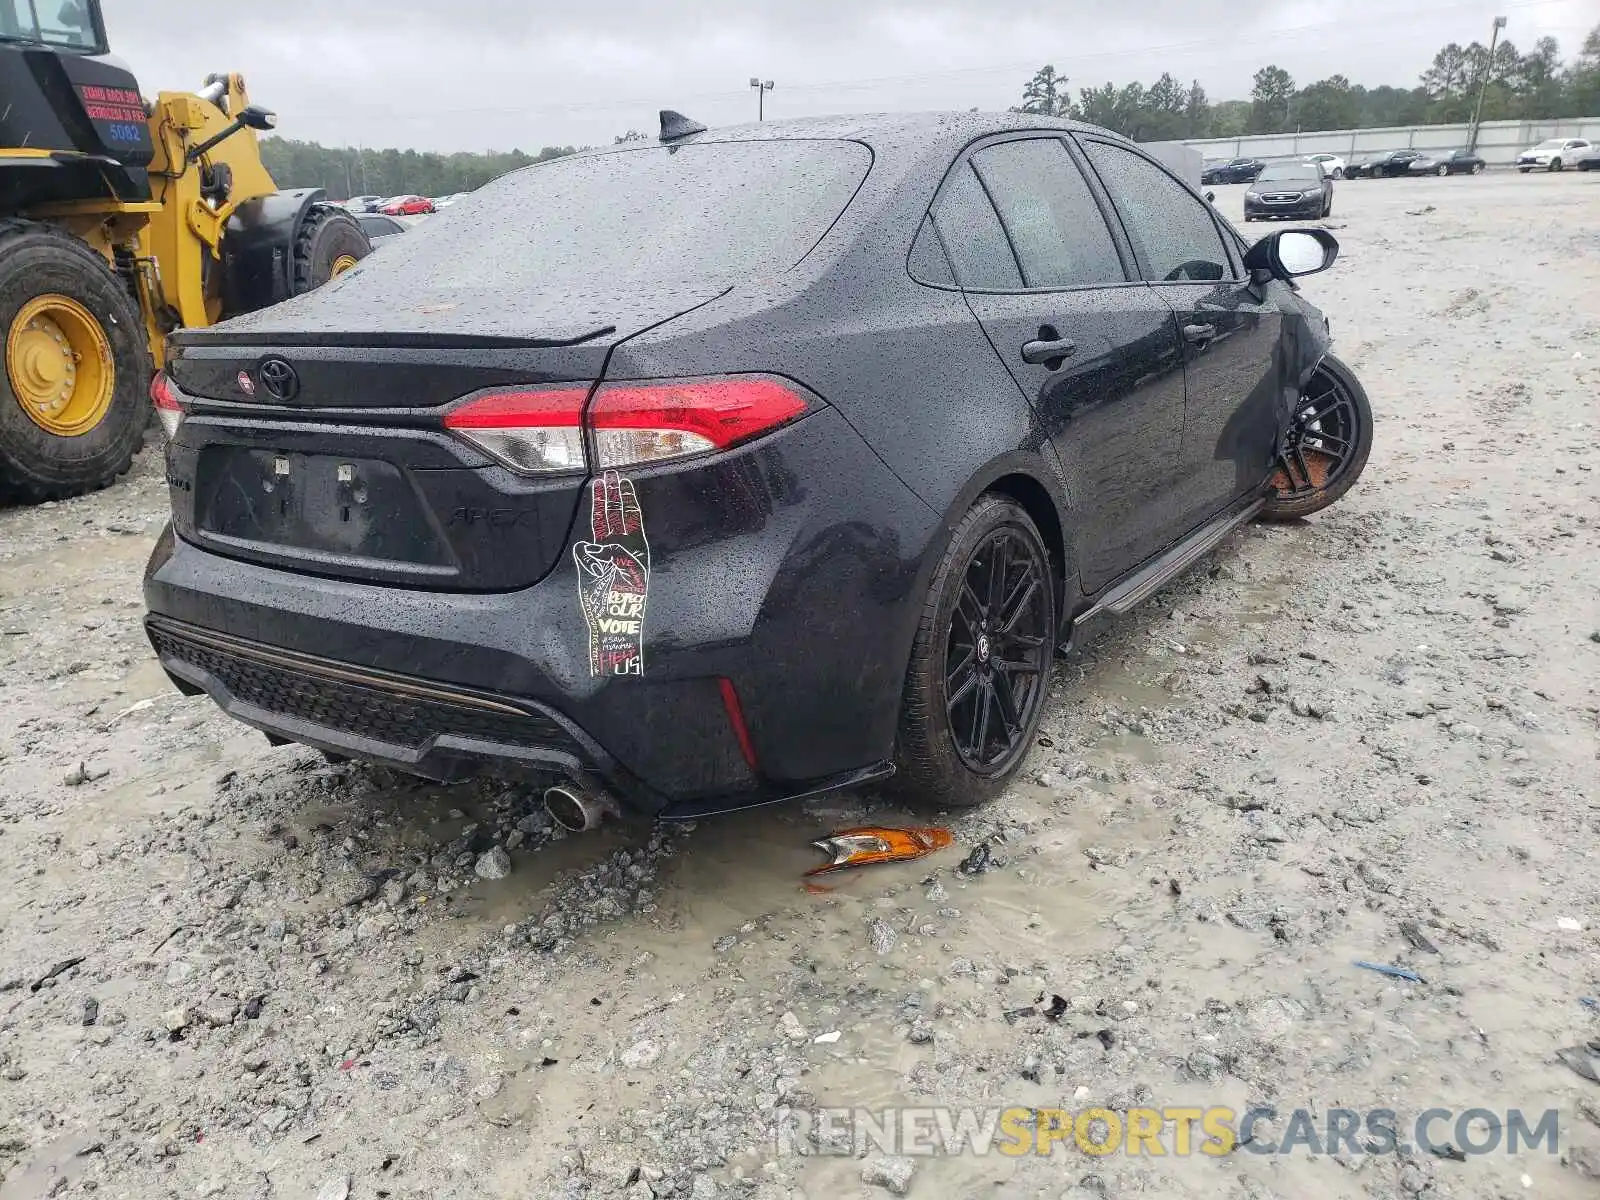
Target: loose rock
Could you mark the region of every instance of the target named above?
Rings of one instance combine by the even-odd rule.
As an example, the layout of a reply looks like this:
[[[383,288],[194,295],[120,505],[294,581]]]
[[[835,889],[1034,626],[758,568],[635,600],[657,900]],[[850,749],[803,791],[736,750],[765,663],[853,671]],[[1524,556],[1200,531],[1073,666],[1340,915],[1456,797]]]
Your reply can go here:
[[[902,1196],[909,1194],[916,1165],[912,1159],[904,1157],[879,1155],[866,1160],[861,1167],[861,1180],[866,1185],[880,1187],[895,1195]]]

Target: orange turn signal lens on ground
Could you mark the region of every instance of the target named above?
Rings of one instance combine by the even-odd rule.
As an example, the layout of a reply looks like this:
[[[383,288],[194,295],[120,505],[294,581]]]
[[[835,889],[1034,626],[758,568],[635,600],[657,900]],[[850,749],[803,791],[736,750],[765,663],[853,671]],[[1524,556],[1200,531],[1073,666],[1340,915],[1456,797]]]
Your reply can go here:
[[[949,831],[936,827],[905,828],[883,827],[865,827],[841,831],[813,843],[821,852],[834,856],[832,861],[805,873],[809,877],[845,868],[882,863],[915,860],[950,845],[954,839]]]

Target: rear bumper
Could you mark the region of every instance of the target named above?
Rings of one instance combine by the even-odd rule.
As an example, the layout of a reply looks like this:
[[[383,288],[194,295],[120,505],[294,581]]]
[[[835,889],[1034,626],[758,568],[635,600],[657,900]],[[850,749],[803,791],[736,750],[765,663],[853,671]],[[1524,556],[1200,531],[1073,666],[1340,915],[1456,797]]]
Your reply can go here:
[[[271,735],[446,781],[486,770],[518,776],[593,775],[638,810],[684,815],[769,802],[863,781],[886,773],[917,610],[912,594],[923,556],[939,529],[939,519],[884,467],[834,411],[824,410],[769,438],[704,463],[633,473],[652,556],[641,677],[594,677],[572,553],[540,584],[507,593],[442,592],[326,578],[221,556],[165,533],[150,561],[145,582],[149,634],[165,668],[184,690],[207,692],[231,715]],[[745,724],[749,742],[740,739],[733,711]]]
[[[883,779],[894,771],[887,761],[787,785],[757,784],[734,791],[673,800],[635,776],[583,730],[547,706],[513,697],[471,692],[308,655],[295,654],[151,616],[145,628],[164,668],[181,692],[209,695],[228,715],[281,742],[293,742],[447,783],[462,781],[487,770],[503,776],[539,779],[555,776],[600,786],[637,809],[671,819],[690,819],[729,810],[810,797]]]

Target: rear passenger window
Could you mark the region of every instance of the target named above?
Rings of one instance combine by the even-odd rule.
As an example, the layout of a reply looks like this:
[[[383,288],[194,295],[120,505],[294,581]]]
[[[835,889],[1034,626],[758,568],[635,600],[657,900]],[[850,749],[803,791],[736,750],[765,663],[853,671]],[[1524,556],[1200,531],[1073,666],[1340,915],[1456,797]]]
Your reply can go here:
[[[1099,206],[1064,144],[1057,138],[1034,138],[991,145],[973,154],[973,161],[1009,234],[1026,283],[1030,288],[1062,288],[1126,282],[1123,267]]]
[[[993,290],[1022,290],[1023,282],[1017,263],[995,210],[969,164],[963,163],[955,169],[942,190],[934,214],[935,223],[959,283],[965,287]]]
[[[1206,205],[1159,166],[1125,148],[1097,141],[1084,141],[1084,149],[1120,213],[1127,232],[1134,243],[1145,279],[1158,282],[1222,280],[1233,273],[1224,242]]]

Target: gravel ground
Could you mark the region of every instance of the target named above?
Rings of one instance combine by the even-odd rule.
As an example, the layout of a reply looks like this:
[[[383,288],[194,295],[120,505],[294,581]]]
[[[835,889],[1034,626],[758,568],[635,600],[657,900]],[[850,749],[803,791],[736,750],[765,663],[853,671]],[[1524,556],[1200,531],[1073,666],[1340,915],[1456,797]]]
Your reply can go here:
[[[1345,249],[1335,270],[1306,284],[1374,398],[1378,440],[1364,481],[1341,505],[1299,526],[1246,528],[1188,578],[1065,663],[1024,781],[988,809],[950,821],[957,845],[923,861],[832,877],[828,893],[801,888],[813,836],[864,819],[911,820],[871,794],[662,830],[622,823],[579,838],[558,836],[528,791],[491,783],[440,789],[265,742],[167,685],[140,632],[139,573],[166,506],[154,455],[106,494],[0,516],[0,1146],[0,1196],[235,1197],[756,1197],[1481,1197],[1593,1195],[1600,1169],[1600,1090],[1555,1055],[1600,1034],[1596,882],[1600,598],[1594,432],[1600,368],[1600,176],[1342,183],[1331,221]],[[771,1129],[783,1107],[933,1104],[1066,1107],[1201,1104],[1327,1108],[1559,1110],[1562,1152],[1485,1156],[1254,1155],[869,1158],[777,1155]],[[1355,968],[1356,959],[1411,968],[1418,984]],[[992,869],[970,876],[955,867],[982,843]],[[1029,1010],[1039,997],[1063,998],[1056,1021]],[[1241,189],[1219,188],[1217,203],[1236,217]]]

